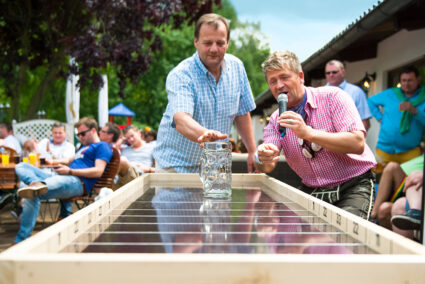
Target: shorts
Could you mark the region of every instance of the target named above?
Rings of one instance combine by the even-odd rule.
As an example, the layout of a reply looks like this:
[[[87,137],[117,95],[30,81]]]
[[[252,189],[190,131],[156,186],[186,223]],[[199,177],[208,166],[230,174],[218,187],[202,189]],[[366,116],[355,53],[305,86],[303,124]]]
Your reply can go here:
[[[133,180],[139,176],[139,174],[134,166],[130,166],[127,172],[122,176],[118,174],[118,181],[114,184],[113,188],[114,190],[124,185]]]
[[[400,164],[404,163],[412,159],[421,155],[422,153],[420,147],[416,147],[409,151],[400,153],[389,153],[385,152],[378,148],[376,148],[376,156],[382,159],[382,162],[387,163],[391,162],[396,162]]]
[[[302,185],[301,189],[315,197],[338,207],[367,220],[369,219],[373,204],[374,193],[375,175],[370,169],[367,172],[363,174],[345,182],[338,186],[330,188],[312,188],[305,185]]]

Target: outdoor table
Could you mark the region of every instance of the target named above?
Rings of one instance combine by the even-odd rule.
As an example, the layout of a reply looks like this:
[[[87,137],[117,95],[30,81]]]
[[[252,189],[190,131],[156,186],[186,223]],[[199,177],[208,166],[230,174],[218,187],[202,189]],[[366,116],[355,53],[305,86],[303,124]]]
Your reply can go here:
[[[211,199],[202,197],[202,186],[198,174],[145,174],[105,197],[0,254],[0,279],[7,283],[54,283],[65,275],[68,282],[121,283],[264,283],[405,283],[419,283],[425,279],[425,248],[421,245],[306,194],[282,182],[263,174],[232,174],[232,197],[228,199]]]

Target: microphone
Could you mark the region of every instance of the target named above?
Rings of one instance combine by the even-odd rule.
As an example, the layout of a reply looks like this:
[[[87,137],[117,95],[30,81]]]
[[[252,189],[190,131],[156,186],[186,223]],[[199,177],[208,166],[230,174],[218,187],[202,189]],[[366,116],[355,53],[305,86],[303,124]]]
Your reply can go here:
[[[280,93],[277,99],[279,107],[279,117],[283,112],[287,111],[287,105],[288,99],[287,94],[283,93]],[[282,139],[286,134],[286,128],[279,125],[279,131],[281,134]]]

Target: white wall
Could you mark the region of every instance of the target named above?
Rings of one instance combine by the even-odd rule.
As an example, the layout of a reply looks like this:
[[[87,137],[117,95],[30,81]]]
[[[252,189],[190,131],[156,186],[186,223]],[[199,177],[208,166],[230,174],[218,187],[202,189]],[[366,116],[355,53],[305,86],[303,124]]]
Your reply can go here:
[[[406,65],[425,57],[425,29],[412,31],[402,30],[390,37],[382,41],[378,44],[377,57],[373,59],[354,62],[345,62],[346,66],[346,79],[350,82],[357,82],[363,78],[366,71],[370,74],[376,72],[376,80],[370,88],[368,96],[378,93],[386,89],[387,83],[387,75],[389,71]],[[374,117],[371,121],[371,128],[369,129],[366,141],[370,148],[375,152],[380,126]]]

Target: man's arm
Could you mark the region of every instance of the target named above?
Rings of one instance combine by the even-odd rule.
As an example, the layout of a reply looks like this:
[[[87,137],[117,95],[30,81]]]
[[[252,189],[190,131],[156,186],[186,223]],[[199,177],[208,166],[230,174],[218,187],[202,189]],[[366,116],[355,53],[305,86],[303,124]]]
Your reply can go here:
[[[370,97],[367,100],[369,108],[373,116],[379,121],[381,121],[383,117],[383,115],[379,107],[380,106],[382,105],[380,101],[381,95],[380,95],[381,93]]]
[[[89,178],[97,178],[101,177],[107,164],[108,163],[104,160],[100,159],[96,159],[95,162],[95,166],[90,168],[82,169],[71,169],[67,166],[63,165],[56,169],[55,171],[60,174],[65,175],[71,175],[84,177]]]
[[[287,111],[280,116],[277,121],[281,126],[292,129],[296,136],[319,145],[333,152],[345,154],[361,154],[364,152],[365,142],[364,133],[359,130],[348,132],[329,133],[321,130],[313,129],[305,124],[305,122],[299,114],[291,111]]]
[[[192,117],[192,116],[187,113],[181,112],[176,112],[174,115],[174,121],[176,125],[176,130],[188,139],[194,142],[200,142],[213,141],[227,138],[227,134],[223,134],[218,131],[206,129],[206,128],[202,126],[196,121]]]
[[[248,151],[248,157],[247,162],[248,172],[252,172],[253,171],[254,163],[254,156],[256,149],[256,143],[255,143],[253,131],[251,118],[250,113],[246,113],[246,114],[239,116],[238,115],[235,119],[235,124],[238,131]]]
[[[261,163],[259,163],[255,162],[255,167],[260,171],[266,173],[273,171],[276,166],[276,165],[279,160],[279,155],[280,151],[278,147],[275,145],[270,143],[268,144],[263,144],[259,145],[257,150],[258,158]]]

